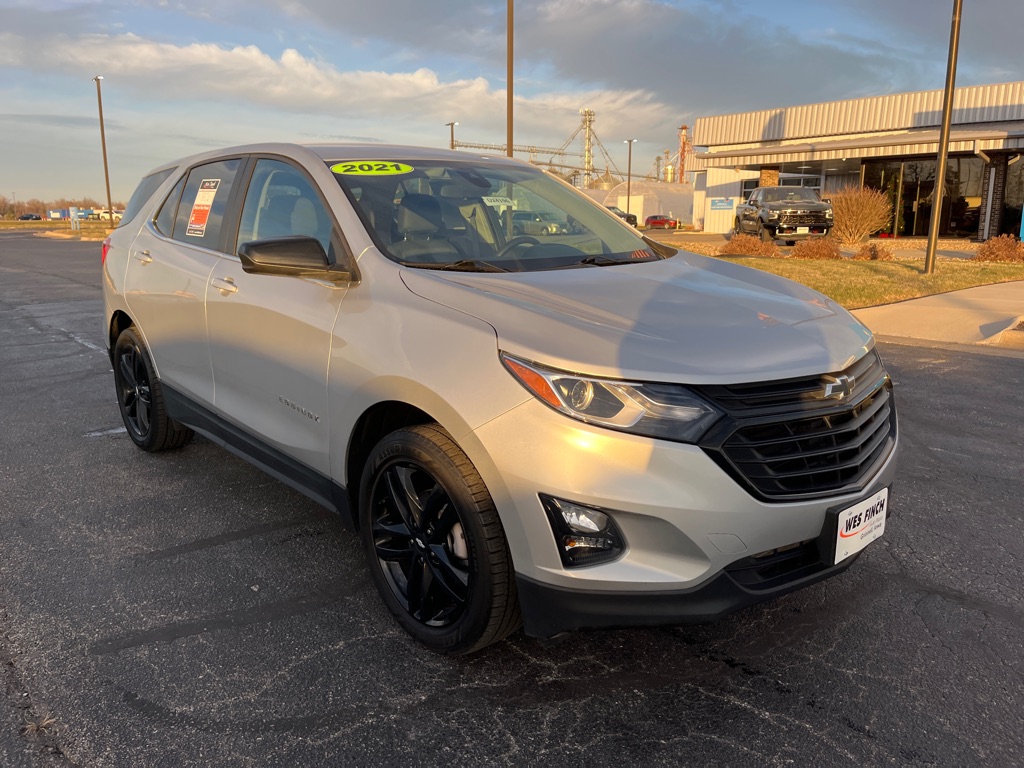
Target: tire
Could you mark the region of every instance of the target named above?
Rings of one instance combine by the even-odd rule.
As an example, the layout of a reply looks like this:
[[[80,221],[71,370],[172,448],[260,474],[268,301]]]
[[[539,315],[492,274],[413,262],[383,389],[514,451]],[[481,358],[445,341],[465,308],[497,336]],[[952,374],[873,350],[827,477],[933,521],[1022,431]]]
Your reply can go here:
[[[734,235],[740,235],[742,232],[741,227],[741,223],[739,217],[736,217],[734,221],[733,232]]]
[[[148,351],[134,328],[130,326],[119,335],[114,348],[114,376],[119,408],[128,435],[139,448],[151,452],[180,448],[192,439],[194,431],[174,421],[167,416],[162,388],[157,377]]]
[[[513,225],[513,236],[519,236],[523,234],[523,230],[521,226],[517,225]]]
[[[794,240],[787,240],[786,243],[787,246],[794,246],[796,245],[796,241]]]
[[[359,507],[360,532],[371,575],[385,603],[400,625],[416,640],[434,652],[450,655],[471,653],[505,638],[521,625],[512,564],[503,528],[487,488],[468,458],[445,431],[435,424],[400,429],[384,438],[371,452],[360,480]]]
[[[759,222],[758,227],[758,235],[760,239],[764,242],[772,243],[775,239],[772,234],[768,228],[764,227],[763,223]]]

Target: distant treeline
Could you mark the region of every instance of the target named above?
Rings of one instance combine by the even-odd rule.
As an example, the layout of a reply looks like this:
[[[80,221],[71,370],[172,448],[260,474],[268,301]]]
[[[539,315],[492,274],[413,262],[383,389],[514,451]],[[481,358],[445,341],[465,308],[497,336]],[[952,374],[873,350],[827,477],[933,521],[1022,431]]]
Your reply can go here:
[[[0,194],[0,218],[8,219],[15,218],[26,213],[34,213],[46,218],[46,212],[50,210],[58,210],[73,207],[89,209],[106,209],[106,204],[92,198],[70,199],[58,199],[50,201],[45,201],[37,199],[19,200],[13,200]],[[114,200],[113,205],[114,211],[123,210],[125,206],[124,202]]]

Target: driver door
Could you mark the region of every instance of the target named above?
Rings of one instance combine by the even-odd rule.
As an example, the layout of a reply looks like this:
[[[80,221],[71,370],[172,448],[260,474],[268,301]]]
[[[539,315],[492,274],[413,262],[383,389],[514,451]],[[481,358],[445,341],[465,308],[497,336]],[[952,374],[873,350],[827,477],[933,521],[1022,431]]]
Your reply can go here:
[[[325,476],[329,474],[329,411],[327,401],[327,378],[333,328],[348,286],[315,278],[245,273],[238,255],[224,255],[213,269],[206,294],[210,346],[217,411],[271,447]],[[256,159],[242,207],[234,254],[242,242],[304,234],[319,239],[329,255],[346,253],[336,224],[314,183],[302,169],[278,158]]]

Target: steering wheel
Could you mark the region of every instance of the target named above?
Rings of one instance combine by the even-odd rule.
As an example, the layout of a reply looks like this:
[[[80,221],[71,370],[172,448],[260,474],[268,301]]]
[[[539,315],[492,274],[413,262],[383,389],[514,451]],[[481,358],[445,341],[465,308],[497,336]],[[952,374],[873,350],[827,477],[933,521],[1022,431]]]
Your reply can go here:
[[[531,236],[516,236],[506,242],[504,246],[498,250],[493,258],[497,259],[507,255],[513,249],[522,245],[536,245],[541,244],[539,240]]]

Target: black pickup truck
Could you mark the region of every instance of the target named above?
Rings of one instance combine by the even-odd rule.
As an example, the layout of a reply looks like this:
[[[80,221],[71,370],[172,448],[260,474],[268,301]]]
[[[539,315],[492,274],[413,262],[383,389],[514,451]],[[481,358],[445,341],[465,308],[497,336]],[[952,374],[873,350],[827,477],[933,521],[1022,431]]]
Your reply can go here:
[[[786,186],[782,187],[760,187],[753,190],[746,202],[737,206],[733,230],[735,234],[749,234],[757,236],[765,241],[784,240],[791,246],[798,239],[827,236],[833,225],[833,211],[828,201],[821,200],[816,192],[807,188]]]

